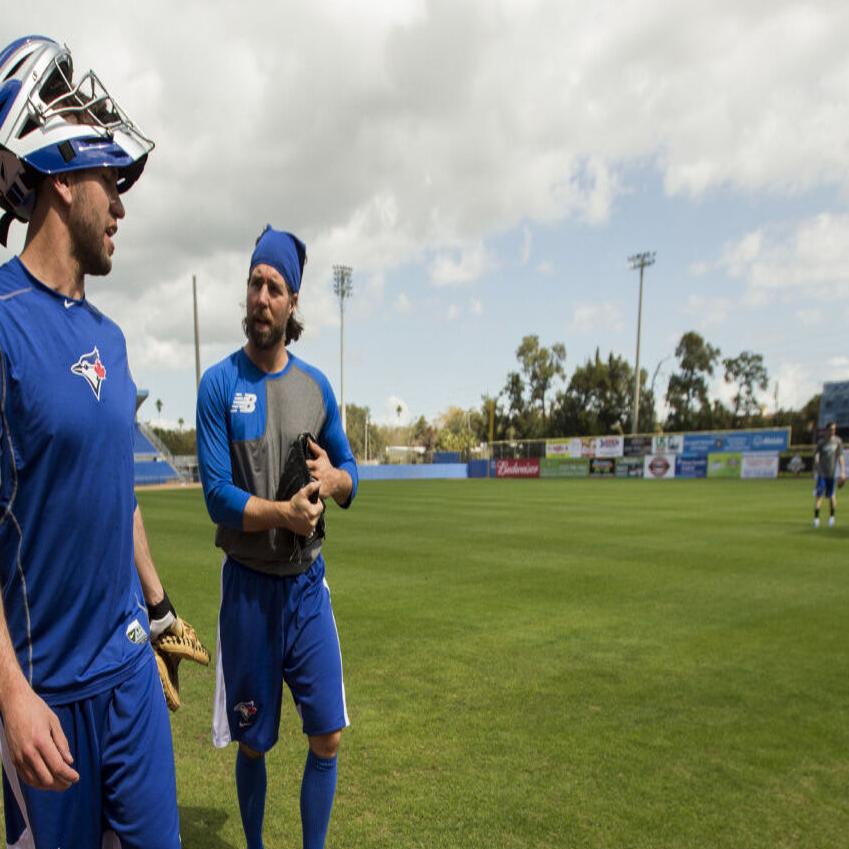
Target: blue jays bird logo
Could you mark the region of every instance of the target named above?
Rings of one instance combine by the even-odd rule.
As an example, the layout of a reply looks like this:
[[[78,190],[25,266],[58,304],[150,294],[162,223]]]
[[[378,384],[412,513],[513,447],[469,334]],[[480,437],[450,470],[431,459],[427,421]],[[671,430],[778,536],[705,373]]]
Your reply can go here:
[[[249,725],[253,722],[258,710],[253,700],[237,703],[233,709],[240,715],[240,727],[244,727]]]
[[[100,358],[98,348],[94,347],[92,351],[82,355],[76,363],[71,366],[71,372],[84,378],[91,388],[99,402],[100,399],[100,389],[103,382],[106,378],[106,369]]]

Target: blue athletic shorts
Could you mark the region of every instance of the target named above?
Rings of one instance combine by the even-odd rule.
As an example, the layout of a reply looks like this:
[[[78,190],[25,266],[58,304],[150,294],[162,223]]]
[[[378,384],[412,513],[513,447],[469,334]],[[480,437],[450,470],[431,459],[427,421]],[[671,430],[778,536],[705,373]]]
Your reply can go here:
[[[302,721],[302,731],[309,736],[334,732],[348,726],[340,647],[323,560],[320,555],[307,571],[295,577],[281,577],[258,572],[226,557],[222,569],[222,600],[219,618],[217,676],[213,723],[213,743],[220,748],[236,740],[259,752],[266,752],[277,742],[281,711],[283,682],[288,686]]]
[[[81,701],[52,707],[66,735],[80,780],[64,792],[36,790],[20,780],[10,761],[7,748],[3,745],[3,787],[7,845],[42,849],[100,849],[101,845],[129,849],[180,849],[179,823],[170,722],[152,651],[131,675],[115,688]]]
[[[824,496],[830,498],[834,496],[835,490],[835,477],[829,477],[829,478],[818,475],[817,477],[815,493],[816,497],[820,498]]]

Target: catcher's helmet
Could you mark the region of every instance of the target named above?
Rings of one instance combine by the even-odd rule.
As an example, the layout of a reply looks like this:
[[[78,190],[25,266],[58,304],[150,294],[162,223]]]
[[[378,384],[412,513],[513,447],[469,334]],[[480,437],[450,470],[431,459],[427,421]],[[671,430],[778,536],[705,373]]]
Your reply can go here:
[[[141,133],[110,95],[93,71],[88,71],[74,84],[72,59],[69,49],[48,38],[34,35],[18,39],[0,51],[0,204],[6,211],[0,226],[0,240],[4,245],[11,218],[26,222],[32,215],[38,176],[105,166],[119,168],[118,191],[123,193],[139,178],[154,143]]]

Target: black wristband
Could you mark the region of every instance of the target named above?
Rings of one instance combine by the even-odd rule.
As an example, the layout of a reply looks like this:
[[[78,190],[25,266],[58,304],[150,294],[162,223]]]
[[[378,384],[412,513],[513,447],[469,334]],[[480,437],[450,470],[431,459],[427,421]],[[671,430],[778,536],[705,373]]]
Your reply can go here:
[[[164,593],[163,599],[155,605],[147,605],[148,615],[150,620],[157,620],[161,619],[169,613],[176,615],[176,611],[166,593]]]

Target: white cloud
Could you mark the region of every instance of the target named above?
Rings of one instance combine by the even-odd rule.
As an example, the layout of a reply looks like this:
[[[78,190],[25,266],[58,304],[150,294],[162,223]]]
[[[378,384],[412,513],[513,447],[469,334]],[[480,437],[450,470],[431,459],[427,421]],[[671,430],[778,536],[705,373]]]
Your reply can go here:
[[[580,303],[574,307],[572,319],[570,323],[570,329],[578,333],[594,333],[600,329],[617,332],[623,330],[624,324],[621,305],[616,303],[608,302],[600,302],[598,303]]]
[[[489,269],[494,267],[495,263],[488,255],[483,243],[479,242],[459,249],[459,252],[443,253],[438,254],[432,262],[430,271],[432,281],[438,286],[462,285],[475,282]]]
[[[409,298],[405,293],[402,292],[397,295],[393,304],[393,309],[400,315],[409,315],[412,310],[412,304]]]
[[[447,311],[446,316],[449,321],[456,321],[460,316],[460,309],[458,305],[454,304],[449,304]]]
[[[824,322],[824,315],[822,310],[818,308],[803,308],[796,311],[796,316],[803,325],[807,327],[814,327]]]
[[[526,265],[529,261],[533,243],[533,235],[530,229],[526,223],[522,229],[522,245],[520,259],[521,265]]]
[[[549,275],[553,274],[554,270],[554,265],[551,261],[547,260],[543,260],[538,263],[536,267],[537,272],[544,275]]]
[[[814,377],[806,365],[797,362],[785,361],[779,365],[775,378],[778,384],[779,406],[785,409],[797,408],[803,405],[814,395],[822,390],[822,380]]]
[[[726,245],[714,266],[732,277],[744,280],[748,286],[749,294],[756,300],[782,292],[795,293],[810,297],[828,300],[849,298],[849,214],[823,213],[800,222],[775,224],[747,234],[737,241]]]
[[[472,298],[469,302],[469,311],[471,315],[477,316],[481,316],[484,310],[482,301],[478,299]]]
[[[731,314],[739,308],[739,303],[729,298],[721,297],[707,297],[691,293],[682,309],[683,314],[694,318],[697,328],[703,330],[713,327],[724,325]]]

